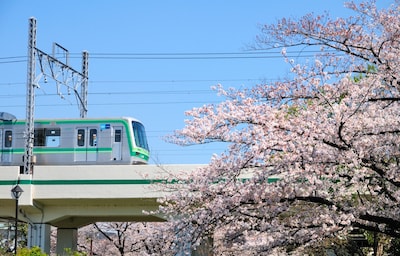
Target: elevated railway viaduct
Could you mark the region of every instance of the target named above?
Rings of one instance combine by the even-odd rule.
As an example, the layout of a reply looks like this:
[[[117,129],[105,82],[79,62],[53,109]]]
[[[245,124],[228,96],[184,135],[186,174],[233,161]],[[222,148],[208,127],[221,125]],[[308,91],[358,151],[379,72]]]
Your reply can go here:
[[[20,174],[20,166],[0,166],[0,218],[15,219],[15,213],[16,201],[11,191],[17,184],[22,188],[23,192],[18,200],[19,206],[19,221],[29,223],[28,240],[28,246],[39,246],[48,254],[50,250],[50,226],[57,227],[57,254],[63,255],[65,248],[76,249],[78,228],[95,222],[111,222],[118,221],[141,222],[151,222],[164,221],[162,216],[149,215],[143,213],[158,209],[157,199],[163,196],[165,192],[160,189],[155,183],[166,181],[168,175],[187,173],[195,170],[201,165],[167,165],[163,166],[149,165],[126,166],[122,165],[89,165],[85,166],[35,166],[33,174]]]

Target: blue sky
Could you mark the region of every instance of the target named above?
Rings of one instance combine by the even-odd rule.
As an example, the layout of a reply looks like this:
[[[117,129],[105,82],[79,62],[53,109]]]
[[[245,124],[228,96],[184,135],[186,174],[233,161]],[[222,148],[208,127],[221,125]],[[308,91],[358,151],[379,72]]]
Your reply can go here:
[[[185,111],[202,105],[221,101],[209,87],[219,83],[226,87],[248,87],[261,82],[279,79],[287,74],[288,68],[283,61],[277,54],[268,55],[256,54],[249,48],[259,32],[259,25],[273,22],[282,17],[298,17],[310,12],[321,13],[326,9],[333,17],[350,15],[350,11],[344,8],[342,0],[291,0],[273,1],[261,0],[247,1],[207,0],[203,1],[159,0],[138,1],[134,0],[97,1],[11,0],[0,0],[0,112],[9,112],[21,119],[25,119],[27,63],[28,23],[30,16],[37,19],[37,48],[51,54],[53,41],[68,49],[70,53],[70,66],[81,72],[81,52],[86,49],[89,53],[88,117],[105,117],[132,116],[142,121],[146,127],[152,155],[151,164],[197,164],[209,162],[211,155],[225,150],[223,144],[180,147],[163,141],[162,137],[184,126]],[[49,83],[39,82],[41,88],[36,91],[35,118],[62,118],[79,117],[79,111],[73,96],[62,99],[57,96],[55,83],[49,79]],[[385,0],[377,2],[386,7],[394,1]]]

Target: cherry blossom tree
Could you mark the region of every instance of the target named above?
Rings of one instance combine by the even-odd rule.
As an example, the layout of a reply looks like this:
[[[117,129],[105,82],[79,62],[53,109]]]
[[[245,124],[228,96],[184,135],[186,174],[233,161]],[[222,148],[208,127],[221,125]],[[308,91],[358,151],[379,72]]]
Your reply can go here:
[[[79,239],[78,243],[79,251],[85,252],[89,255],[119,255],[123,256],[134,255],[168,255],[169,249],[168,238],[171,235],[167,233],[169,224],[165,223],[125,222],[103,222],[99,223],[95,223],[82,228],[79,231]]]
[[[174,234],[169,232],[171,232],[170,223],[166,222],[97,222],[78,229],[78,236],[77,251],[73,251],[69,248],[66,249],[66,254],[71,255],[110,255],[133,256],[139,255],[143,256],[150,255],[174,255],[175,251],[170,249],[176,246],[172,246]],[[57,230],[55,227],[51,233],[51,246],[50,255],[55,255],[56,251]]]
[[[260,84],[248,89],[223,88],[220,84],[214,88],[223,99],[221,103],[207,105],[187,111],[186,126],[167,139],[183,146],[224,141],[229,146],[226,152],[212,158],[209,165],[182,179],[176,192],[163,199],[161,209],[174,223],[175,239],[185,241],[195,247],[206,237],[214,239],[214,251],[228,255],[230,250],[247,255],[271,254],[279,251],[298,248],[325,238],[345,234],[354,227],[386,234],[392,237],[400,237],[400,169],[400,77],[400,9],[397,1],[385,9],[379,9],[374,0],[357,4],[350,2],[344,5],[354,11],[354,16],[343,18],[331,18],[328,13],[321,15],[310,14],[298,19],[281,19],[276,24],[262,26],[255,49],[280,49],[291,71],[287,78],[270,84]],[[315,57],[291,59],[292,53],[303,51],[315,53]]]

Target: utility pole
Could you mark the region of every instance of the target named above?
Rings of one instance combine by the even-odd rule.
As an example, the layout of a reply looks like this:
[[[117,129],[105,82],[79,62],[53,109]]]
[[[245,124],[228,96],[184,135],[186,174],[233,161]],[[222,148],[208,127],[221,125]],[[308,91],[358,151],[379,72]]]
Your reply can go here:
[[[25,134],[26,138],[25,143],[25,152],[23,160],[24,164],[24,168],[23,173],[27,174],[32,172],[33,165],[32,160],[33,155],[34,133],[34,111],[35,103],[34,84],[35,75],[36,45],[36,18],[30,18],[29,27],[28,50],[28,60],[27,83],[26,106],[26,123]]]
[[[83,51],[82,56],[82,73],[85,79],[82,80],[81,89],[81,98],[80,117],[82,118],[86,118],[87,116],[87,104],[88,84],[88,62],[89,54],[87,51]]]
[[[58,95],[63,99],[62,87],[66,88],[68,95],[72,91],[76,97],[80,112],[80,117],[84,119],[87,115],[88,59],[89,54],[86,50],[82,54],[82,72],[79,72],[69,66],[69,54],[68,50],[57,43],[53,43],[53,53],[50,55],[36,48],[36,19],[32,17],[29,20],[28,56],[26,104],[25,152],[23,160],[24,164],[23,174],[32,174],[34,161],[33,157],[34,135],[34,119],[35,97],[35,88],[39,88],[39,82],[43,76],[45,84],[48,82],[46,78],[51,78],[55,81]],[[65,59],[62,61],[57,58],[57,50],[61,51]],[[40,74],[36,77],[36,63],[37,59],[39,64]],[[78,89],[80,85],[80,93]]]

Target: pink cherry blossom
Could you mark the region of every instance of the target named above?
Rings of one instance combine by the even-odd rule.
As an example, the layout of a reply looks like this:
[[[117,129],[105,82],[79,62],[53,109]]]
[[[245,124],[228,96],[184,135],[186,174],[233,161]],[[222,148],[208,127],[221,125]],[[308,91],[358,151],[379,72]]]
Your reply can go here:
[[[216,93],[221,96],[221,103],[207,105],[187,111],[186,126],[167,139],[182,146],[223,141],[228,148],[223,154],[213,157],[209,165],[193,173],[176,186],[176,191],[160,201],[164,204],[160,211],[170,217],[175,226],[176,238],[181,241],[185,240],[195,248],[205,237],[214,237],[214,250],[222,254],[230,248],[255,254],[270,255],[287,247],[312,243],[328,237],[346,233],[354,227],[385,233],[394,237],[400,237],[400,167],[400,81],[397,77],[400,73],[400,11],[396,4],[385,9],[377,9],[375,1],[367,1],[360,4],[350,3],[346,5],[356,13],[351,17],[334,19],[325,14],[316,16],[310,14],[298,19],[285,18],[272,25],[265,25],[257,38],[257,47],[266,48],[279,45],[284,59],[291,50],[308,48],[317,52],[312,61],[287,61],[292,74],[286,79],[269,84],[259,84],[247,90],[226,89],[221,85],[215,86]],[[269,182],[272,177],[279,178],[277,182]]]

